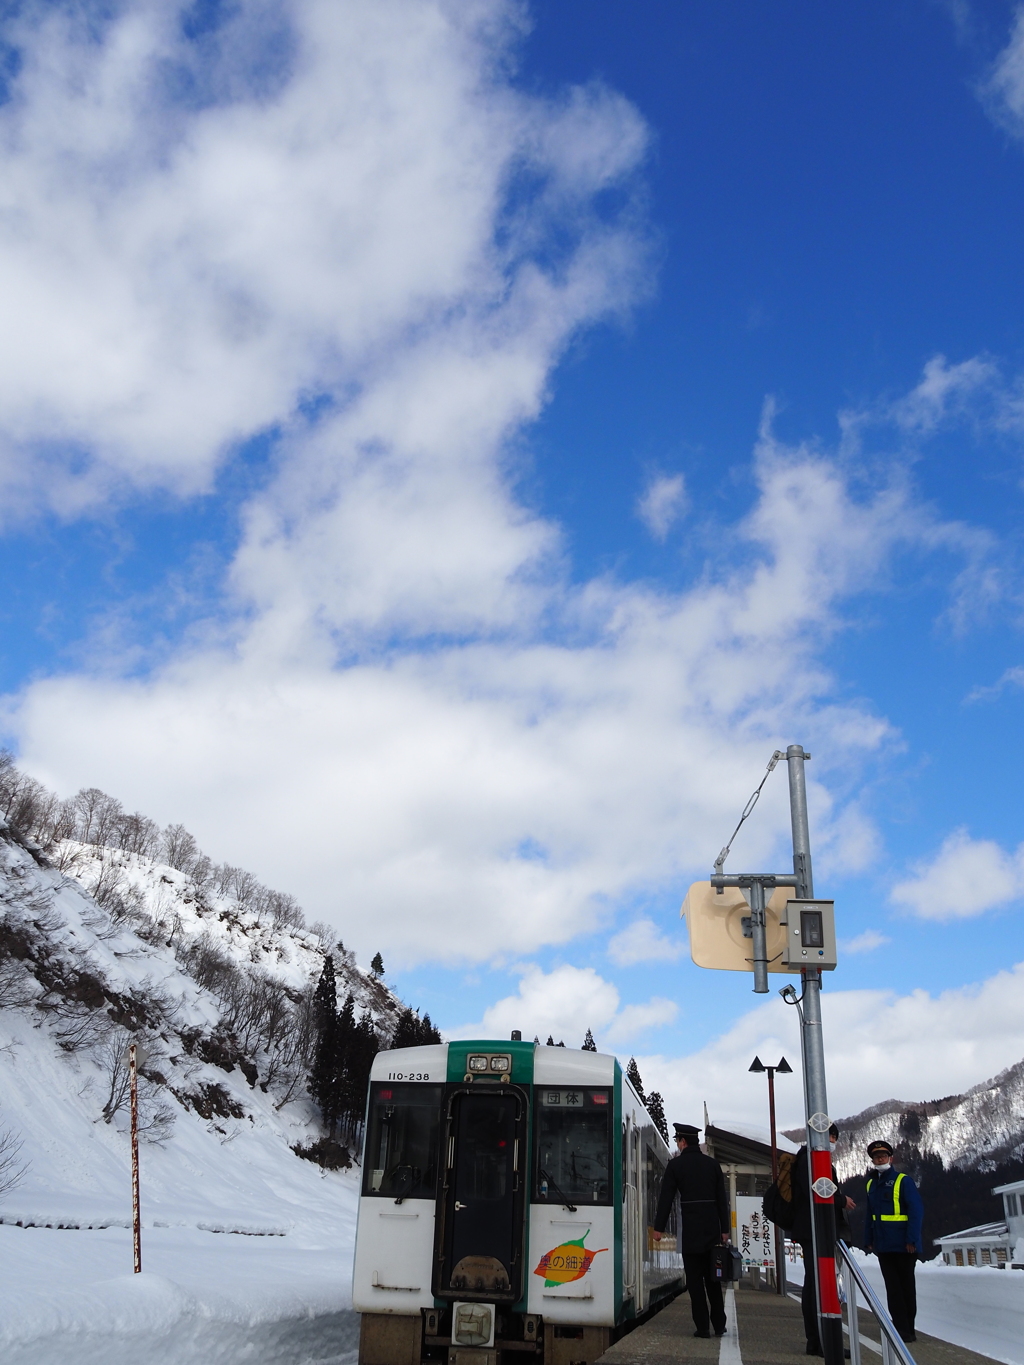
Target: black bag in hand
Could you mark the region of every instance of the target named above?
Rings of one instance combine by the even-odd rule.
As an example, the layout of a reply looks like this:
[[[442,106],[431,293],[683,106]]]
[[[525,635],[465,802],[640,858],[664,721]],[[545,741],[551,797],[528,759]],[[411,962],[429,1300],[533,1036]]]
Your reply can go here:
[[[723,1282],[735,1282],[739,1280],[742,1272],[742,1258],[739,1251],[735,1247],[725,1244],[719,1244],[712,1249],[712,1267],[715,1278]]]

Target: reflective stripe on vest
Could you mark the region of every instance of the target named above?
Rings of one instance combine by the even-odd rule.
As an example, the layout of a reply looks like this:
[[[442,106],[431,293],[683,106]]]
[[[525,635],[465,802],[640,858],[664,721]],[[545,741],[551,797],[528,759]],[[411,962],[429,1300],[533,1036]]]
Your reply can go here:
[[[874,1221],[896,1222],[901,1221],[905,1222],[909,1221],[908,1215],[900,1212],[900,1204],[899,1193],[901,1184],[904,1179],[904,1173],[897,1174],[892,1190],[893,1200],[893,1214],[872,1214]],[[869,1192],[874,1182],[869,1179],[865,1189]]]

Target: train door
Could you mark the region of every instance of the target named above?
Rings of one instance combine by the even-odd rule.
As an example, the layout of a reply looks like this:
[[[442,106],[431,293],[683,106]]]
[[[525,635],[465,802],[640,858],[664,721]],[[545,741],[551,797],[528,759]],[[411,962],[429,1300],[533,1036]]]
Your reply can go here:
[[[639,1202],[637,1184],[638,1175],[633,1152],[633,1126],[631,1118],[627,1117],[623,1125],[622,1165],[623,1169],[623,1263],[624,1267],[623,1290],[625,1299],[633,1299],[635,1312],[638,1305],[639,1290],[638,1277],[639,1254],[638,1235],[638,1214]]]
[[[525,1209],[523,1170],[526,1160],[526,1096],[518,1087],[506,1085],[458,1090],[450,1096],[447,1115],[446,1166],[439,1202],[437,1229],[438,1242],[434,1291],[438,1297],[514,1302],[522,1295]]]

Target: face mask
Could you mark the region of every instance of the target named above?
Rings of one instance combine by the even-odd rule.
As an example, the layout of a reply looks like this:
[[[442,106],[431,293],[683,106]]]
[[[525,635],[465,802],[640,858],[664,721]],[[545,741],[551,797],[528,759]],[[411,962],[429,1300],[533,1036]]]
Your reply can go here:
[[[891,1162],[887,1162],[883,1164],[874,1164],[873,1168],[875,1172],[883,1173],[889,1171],[891,1168]]]

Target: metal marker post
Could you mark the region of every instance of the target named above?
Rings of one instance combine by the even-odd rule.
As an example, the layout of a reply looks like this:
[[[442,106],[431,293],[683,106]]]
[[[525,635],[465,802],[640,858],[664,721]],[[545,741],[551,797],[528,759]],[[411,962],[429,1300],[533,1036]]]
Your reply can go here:
[[[137,1052],[136,1044],[131,1043],[129,1051],[132,1180],[133,1224],[134,1273],[141,1273],[141,1228],[139,1182],[138,1119]]]
[[[805,1094],[808,1170],[812,1210],[813,1268],[816,1280],[819,1334],[826,1365],[843,1365],[844,1353],[841,1310],[836,1277],[836,1232],[834,1196],[837,1187],[833,1184],[820,1001],[821,971],[806,967],[802,972],[801,1038]],[[814,899],[808,823],[804,764],[807,757],[801,745],[790,745],[787,750],[790,794],[794,870],[798,899]]]

